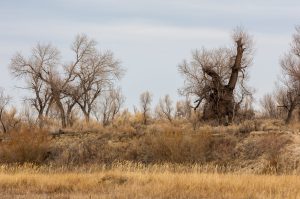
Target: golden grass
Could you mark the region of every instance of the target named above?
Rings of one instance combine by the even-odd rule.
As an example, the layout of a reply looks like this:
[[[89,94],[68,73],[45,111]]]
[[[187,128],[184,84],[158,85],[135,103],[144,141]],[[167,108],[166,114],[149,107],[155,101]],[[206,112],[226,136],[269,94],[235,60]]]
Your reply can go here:
[[[0,167],[0,190],[1,194],[0,198],[96,198],[182,198],[200,198],[229,199],[233,198],[237,199],[268,198],[272,199],[287,198],[300,198],[300,180],[299,176],[293,175],[278,176],[268,175],[260,175],[229,173],[225,174],[204,172],[204,168],[196,165],[188,167],[171,165],[157,165],[147,166],[136,164],[117,164],[109,168],[103,167],[78,168],[71,170],[64,168],[41,167],[27,166],[14,167],[4,166]]]

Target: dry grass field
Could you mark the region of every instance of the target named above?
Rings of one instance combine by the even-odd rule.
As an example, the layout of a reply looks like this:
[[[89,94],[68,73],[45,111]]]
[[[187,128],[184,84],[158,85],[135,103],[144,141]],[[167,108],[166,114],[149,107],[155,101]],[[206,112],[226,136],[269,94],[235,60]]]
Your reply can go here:
[[[299,176],[293,175],[275,176],[277,175],[261,175],[230,173],[207,172],[203,166],[195,166],[189,167],[166,165],[158,165],[146,166],[135,164],[118,164],[108,168],[94,166],[69,170],[62,168],[36,167],[30,165],[9,167],[7,166],[1,166],[0,183],[1,198],[126,198],[130,199],[137,198],[193,198],[234,199],[245,199],[262,198],[273,199],[300,198],[300,180]]]
[[[299,148],[300,140],[299,126],[286,126],[278,120],[246,121],[238,125],[216,127],[204,125],[194,129],[185,123],[156,123],[146,126],[132,126],[128,123],[114,127],[101,128],[100,126],[85,127],[81,129],[70,129],[58,134],[44,132],[38,129],[32,129],[24,128],[3,136],[0,147],[0,198],[126,198],[130,199],[139,198],[185,198],[240,199],[267,198],[271,199],[300,198],[300,169],[299,162],[300,152]]]
[[[296,1],[258,1],[238,3],[234,1],[217,1],[143,0],[88,0],[34,1],[1,1],[0,67],[0,198],[49,199],[87,198],[116,199],[300,199],[300,25],[296,25],[290,40],[288,36],[290,28],[299,22],[300,14]],[[237,21],[241,24],[233,28],[227,38],[223,34]],[[188,45],[194,48],[187,54]]]

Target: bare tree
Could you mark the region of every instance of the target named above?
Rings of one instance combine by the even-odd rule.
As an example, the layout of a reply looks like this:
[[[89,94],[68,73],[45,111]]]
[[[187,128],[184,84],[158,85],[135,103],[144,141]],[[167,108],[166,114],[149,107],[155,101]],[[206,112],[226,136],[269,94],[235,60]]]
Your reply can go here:
[[[260,100],[260,104],[263,111],[264,116],[271,118],[277,118],[278,114],[277,108],[276,97],[269,93],[267,94],[265,94]]]
[[[29,127],[30,128],[31,128],[35,126],[37,121],[36,120],[34,111],[32,111],[32,104],[27,100],[26,100],[22,103],[22,107],[20,117],[23,123],[27,124]]]
[[[4,123],[6,131],[8,132],[19,127],[21,123],[21,120],[18,114],[17,113],[17,109],[15,107],[11,107],[6,113],[5,111]]]
[[[290,51],[284,55],[283,59],[281,59],[281,67],[283,72],[285,76],[289,78],[290,81],[298,83],[300,80],[300,26],[297,26],[296,28],[296,32],[293,36],[291,47]]]
[[[179,66],[179,71],[183,76],[185,80],[185,85],[180,91],[180,93],[186,96],[192,96],[197,98],[195,109],[197,109],[204,101],[203,119],[217,119],[221,123],[227,120],[232,121],[237,100],[241,102],[246,95],[251,95],[250,90],[246,87],[245,83],[248,77],[247,70],[252,61],[252,39],[246,32],[239,28],[237,28],[233,34],[234,48],[222,48],[210,50],[203,49],[194,51],[193,53],[192,60],[189,62],[185,60]],[[237,99],[239,97],[242,99]]]
[[[191,103],[189,99],[185,99],[187,100],[178,101],[176,104],[176,108],[175,115],[176,118],[184,118],[189,119],[191,117],[192,113],[192,111],[191,111],[193,107],[192,108]]]
[[[171,122],[172,122],[173,118],[173,111],[174,109],[172,105],[173,103],[169,95],[165,95],[164,97],[159,100],[159,103],[156,108],[156,113],[160,118],[164,118]]]
[[[240,100],[236,105],[234,112],[234,120],[239,122],[241,121],[253,119],[255,116],[255,112],[253,106],[253,99],[252,95],[247,95],[240,99]]]
[[[3,89],[0,89],[0,121],[3,133],[6,133],[15,128],[18,127],[21,122],[21,121],[17,114],[16,108],[12,107],[9,110],[8,108],[9,102],[10,104],[11,98],[7,95],[5,94]]]
[[[286,123],[290,123],[292,116],[293,112],[296,108],[300,106],[300,27],[296,27],[296,32],[293,36],[293,38],[290,51],[284,55],[285,56],[281,59],[282,77],[281,79],[282,85],[277,94],[277,98],[279,105],[287,110],[287,115],[285,119]]]
[[[147,92],[143,92],[140,96],[140,102],[141,110],[143,117],[143,123],[144,125],[148,124],[148,123],[150,116],[151,105],[152,99],[152,94],[151,96],[150,92],[146,91]]]
[[[116,89],[112,89],[109,91],[105,93],[105,94],[102,98],[99,105],[99,110],[95,109],[94,111],[96,116],[97,116],[99,111],[101,119],[102,120],[102,124],[105,126],[115,119],[116,115],[120,112],[122,106],[125,100],[124,96],[123,96],[120,88]]]
[[[280,108],[284,108],[284,109],[286,112],[286,116],[285,121],[287,124],[291,122],[292,116],[293,113],[296,108],[296,107],[300,105],[299,97],[300,91],[299,87],[295,90],[285,86],[283,86],[277,90],[277,94],[276,97]]]
[[[101,52],[96,49],[96,42],[85,35],[78,35],[73,45],[73,49],[76,55],[82,48],[86,51],[78,54],[82,54],[82,58],[77,66],[74,71],[75,76],[75,80],[72,85],[73,90],[70,94],[81,109],[84,115],[87,122],[89,121],[91,112],[95,104],[96,99],[103,93],[113,87],[115,80],[120,79],[123,74],[124,70],[120,66],[119,61],[115,59],[113,53],[109,51]]]
[[[10,101],[10,97],[4,93],[3,89],[1,89],[0,92],[0,121],[2,128],[3,132],[6,133],[7,133],[8,130],[6,125],[5,122],[5,117],[7,113],[7,109],[6,111],[8,105]]]
[[[19,52],[12,58],[10,66],[12,73],[17,77],[24,77],[29,83],[28,89],[32,90],[36,97],[32,99],[32,105],[37,109],[40,119],[46,110],[46,106],[50,107],[54,102],[60,110],[62,126],[66,128],[66,122],[65,111],[63,106],[62,99],[65,97],[62,92],[65,87],[72,77],[70,75],[65,79],[61,78],[58,72],[58,66],[60,63],[60,57],[59,52],[56,48],[49,44],[45,45],[38,44],[32,51],[32,55],[28,58],[23,57]]]
[[[33,97],[25,99],[28,100],[33,107],[35,108],[38,113],[39,126],[42,127],[43,125],[43,123],[44,117],[47,111],[50,107],[48,106],[50,105],[49,103],[51,99],[51,91],[49,87],[39,78],[35,75],[36,76],[32,76],[28,81],[29,87],[27,88],[35,92],[35,96]]]
[[[74,60],[66,64],[62,64],[60,60],[60,54],[58,50],[51,45],[44,45],[38,44],[32,51],[32,55],[28,58],[23,57],[19,52],[12,59],[10,67],[13,74],[17,77],[24,77],[28,82],[28,88],[34,93],[34,97],[31,98],[32,104],[39,113],[39,118],[48,113],[51,107],[56,106],[60,113],[62,127],[66,127],[69,122],[72,111],[76,104],[79,106],[86,120],[89,121],[90,115],[95,103],[96,98],[100,96],[104,90],[111,87],[116,79],[119,79],[123,73],[118,61],[114,57],[112,53],[108,51],[101,53],[96,48],[96,42],[84,35],[78,35],[73,43],[72,48],[74,55]]]
[[[53,89],[47,84],[52,76],[57,63],[59,62],[59,53],[57,49],[50,45],[44,45],[38,44],[32,51],[32,55],[27,59],[18,53],[12,58],[10,66],[11,71],[15,77],[23,77],[27,81],[27,85],[26,89],[32,90],[34,97],[28,99],[33,107],[37,110],[39,119],[42,120],[47,107],[49,104],[50,98],[53,97]]]

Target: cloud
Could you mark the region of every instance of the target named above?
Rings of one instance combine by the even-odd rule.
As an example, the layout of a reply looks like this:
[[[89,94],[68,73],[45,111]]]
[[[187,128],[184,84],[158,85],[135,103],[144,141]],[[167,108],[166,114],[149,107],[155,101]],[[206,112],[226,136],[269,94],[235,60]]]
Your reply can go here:
[[[298,11],[300,6],[298,0],[291,0],[283,1],[279,0],[265,1],[257,0],[247,1],[225,0],[227,1],[209,0],[154,0],[149,1],[147,0],[74,0],[60,0],[56,2],[67,7],[85,9],[83,8],[88,7],[92,10],[102,10],[107,9],[111,13],[119,12],[123,13],[127,13],[131,12],[148,14],[153,13],[163,13],[166,15],[176,15],[180,14],[183,17],[188,15],[199,16],[207,15],[213,16],[222,15],[226,12],[226,15],[235,15],[244,16],[246,15],[257,18],[262,16],[272,18],[280,16],[281,17],[299,17]]]
[[[38,39],[42,37],[57,38],[57,37],[68,38],[72,35],[74,36],[78,33],[84,32],[92,36],[101,37],[105,39],[115,39],[119,40],[121,39],[130,40],[156,38],[156,39],[173,40],[191,40],[199,38],[208,39],[223,39],[228,38],[228,34],[229,30],[219,28],[201,27],[189,27],[171,26],[151,24],[142,24],[134,23],[120,24],[116,23],[108,24],[86,23],[66,23],[48,22],[47,24],[42,21],[26,24],[22,23],[13,25],[9,22],[1,24],[1,29],[6,31],[0,34],[3,38],[7,38],[12,40],[19,37],[21,41],[27,38],[34,38]]]
[[[252,1],[244,1],[228,0],[224,1],[208,0],[115,0],[61,0],[45,1],[30,0],[18,2],[18,6],[12,1],[2,2],[0,9],[0,66],[5,72],[12,54],[20,49],[27,54],[36,42],[51,42],[61,50],[64,56],[68,52],[70,44],[77,33],[85,33],[99,42],[100,47],[112,49],[123,62],[124,66],[129,69],[123,81],[122,85],[128,100],[128,104],[138,103],[138,92],[148,89],[158,97],[166,92],[170,92],[175,95],[182,82],[175,67],[181,60],[190,56],[190,51],[195,48],[208,47],[217,47],[231,44],[229,32],[236,25],[242,24],[253,34],[257,50],[255,57],[255,62],[252,68],[251,84],[259,89],[259,94],[271,90],[279,68],[278,59],[287,48],[294,25],[299,22],[299,14],[300,4],[294,0],[283,1],[279,0],[269,1],[256,0]],[[1,85],[10,88],[17,83],[12,81],[7,72],[0,75]],[[268,82],[264,77],[268,73]],[[168,81],[163,81],[166,76]]]

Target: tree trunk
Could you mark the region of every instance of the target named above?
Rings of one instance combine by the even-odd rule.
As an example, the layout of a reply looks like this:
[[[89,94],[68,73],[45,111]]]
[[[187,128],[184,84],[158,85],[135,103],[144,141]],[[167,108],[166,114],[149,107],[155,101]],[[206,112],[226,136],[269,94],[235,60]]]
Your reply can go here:
[[[208,99],[207,99],[203,114],[203,119],[206,120],[217,119],[220,124],[227,124],[232,122],[234,114],[234,104],[235,104],[233,92],[236,86],[238,79],[239,72],[241,68],[243,54],[244,48],[243,50],[243,45],[241,39],[236,41],[237,47],[237,53],[234,64],[232,67],[231,73],[229,81],[227,85],[222,85],[220,76],[213,70],[209,68],[204,68],[204,72],[212,78],[213,85],[214,87]]]
[[[2,108],[0,111],[0,120],[3,130],[4,133],[7,133],[7,130],[3,120],[3,114],[4,112]]]
[[[237,42],[236,40],[237,48],[237,53],[234,64],[232,68],[232,70],[228,85],[227,86],[229,89],[234,90],[238,79],[238,74],[241,68],[241,66],[243,55],[244,50],[243,47],[242,41],[240,38]]]
[[[71,117],[71,115],[72,111],[68,110],[67,111],[66,116],[67,126],[72,127],[73,123]]]
[[[293,112],[295,108],[295,106],[291,106],[289,110],[288,108],[288,113],[286,119],[285,118],[285,123],[288,124],[290,123],[292,118]]]
[[[233,92],[229,89],[224,88],[219,90],[221,91],[217,91],[211,95],[204,108],[203,117],[204,120],[217,120],[219,124],[227,124],[232,122],[234,113],[234,101]]]
[[[43,112],[42,114],[41,110],[38,114],[38,116],[39,128],[43,128],[44,122]]]
[[[66,117],[64,109],[62,104],[60,100],[58,100],[56,101],[59,111],[60,111],[61,121],[62,128],[66,128],[67,126],[66,121]]]
[[[90,116],[89,112],[84,112],[85,119],[86,123],[89,123],[90,121]]]
[[[147,125],[147,120],[148,122],[147,118],[147,115],[145,111],[143,114],[143,124],[146,125]]]
[[[74,107],[76,103],[74,102],[75,103],[68,104],[67,109],[66,116],[67,126],[73,127],[71,126],[73,126],[73,122],[71,118],[73,107]]]

